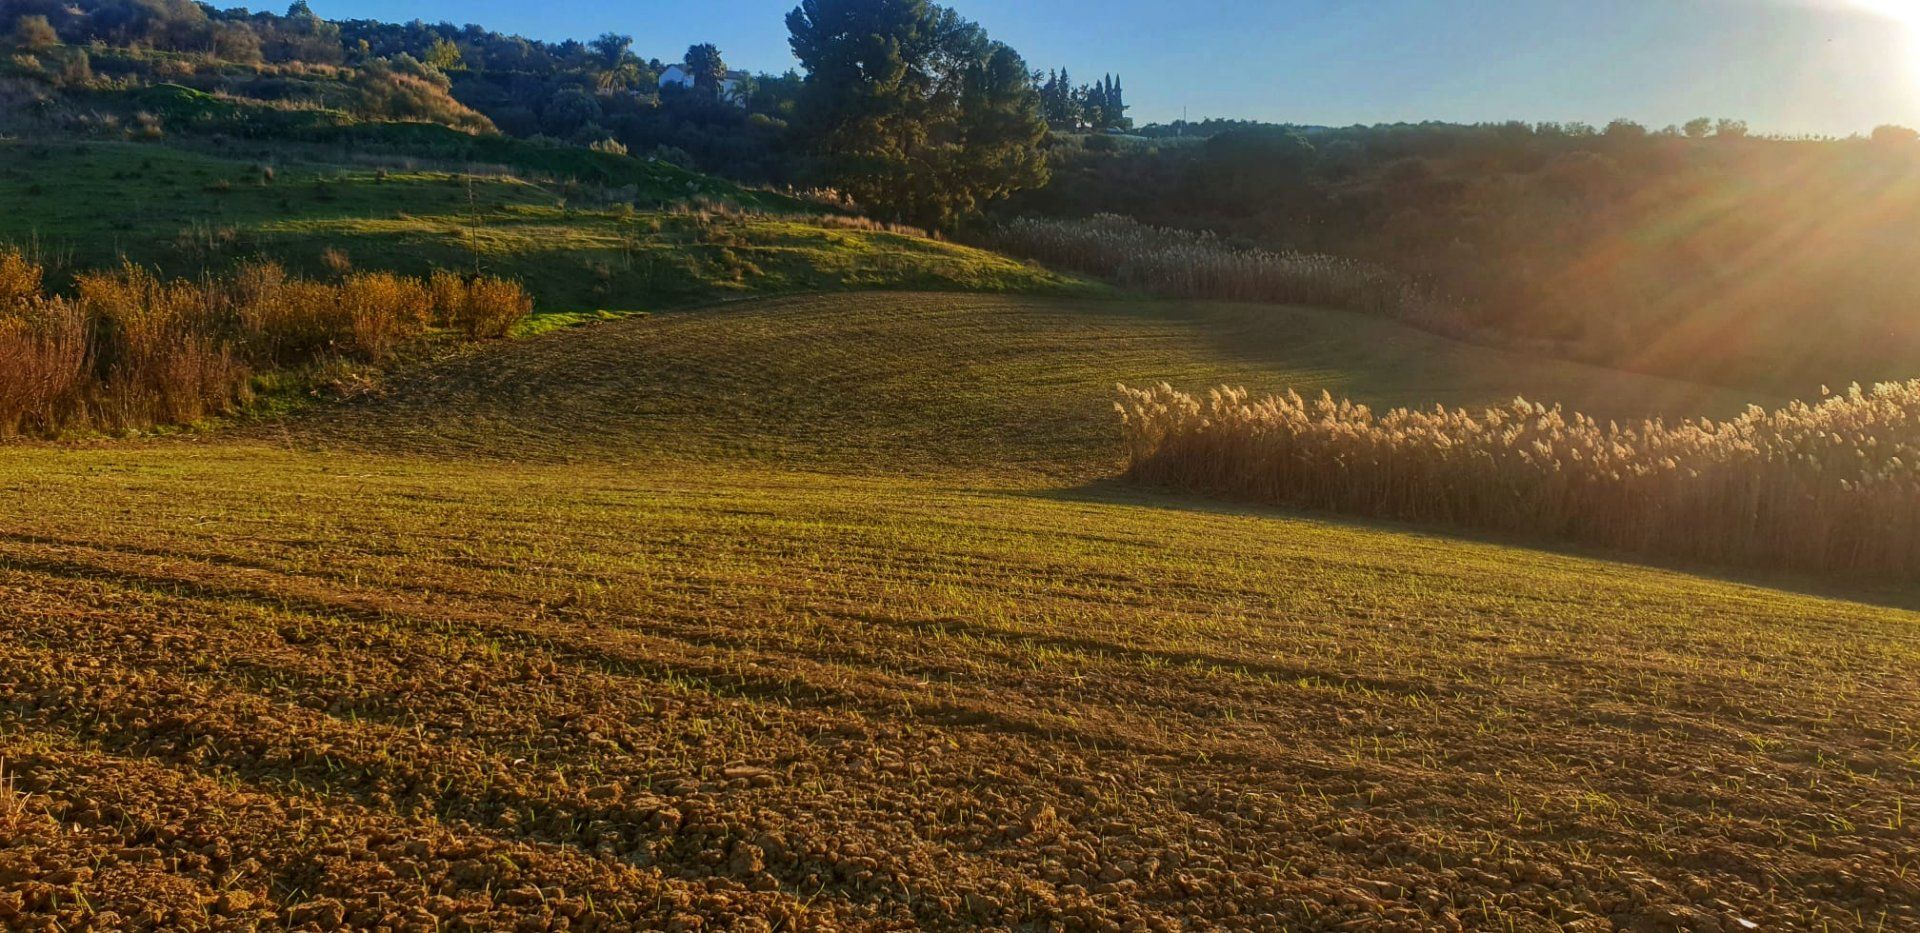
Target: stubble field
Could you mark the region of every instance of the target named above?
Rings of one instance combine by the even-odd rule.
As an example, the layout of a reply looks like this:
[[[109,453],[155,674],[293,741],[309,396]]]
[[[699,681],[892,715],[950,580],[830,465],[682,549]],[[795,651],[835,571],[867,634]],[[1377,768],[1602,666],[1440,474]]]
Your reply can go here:
[[[15,927],[592,928],[1125,928],[1898,929],[1919,923],[1920,630],[1897,594],[1809,595],[1581,555],[1233,506],[1116,485],[1112,382],[1319,386],[1381,402],[1482,403],[1524,391],[1598,410],[1726,413],[1738,402],[1695,387],[1516,359],[1338,314],[1234,307],[895,294],[780,300],[575,329],[471,355],[398,379],[384,396],[294,419],[172,439],[0,449],[0,925]]]

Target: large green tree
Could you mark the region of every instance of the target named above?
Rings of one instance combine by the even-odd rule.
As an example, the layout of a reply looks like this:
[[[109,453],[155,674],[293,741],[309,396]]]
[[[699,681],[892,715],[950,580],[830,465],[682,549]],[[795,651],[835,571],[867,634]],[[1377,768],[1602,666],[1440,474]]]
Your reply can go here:
[[[922,0],[805,0],[788,17],[792,48],[807,72],[802,101],[801,129],[836,184],[872,211],[930,226],[947,226],[977,214],[987,204],[1023,189],[1044,185],[1048,176],[1042,146],[1047,130],[1038,94],[1021,56],[950,10]]]

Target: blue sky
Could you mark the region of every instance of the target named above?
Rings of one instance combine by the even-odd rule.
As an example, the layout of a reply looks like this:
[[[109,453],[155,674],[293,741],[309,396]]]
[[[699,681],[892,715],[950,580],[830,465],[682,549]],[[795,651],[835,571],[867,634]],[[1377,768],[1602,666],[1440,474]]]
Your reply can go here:
[[[1920,0],[1148,0],[954,0],[952,5],[1022,52],[1035,68],[1066,66],[1082,81],[1111,70],[1123,75],[1137,120],[1219,116],[1330,124],[1430,119],[1466,121],[1517,119],[1603,122],[1626,116],[1657,127],[1700,115],[1742,117],[1763,131],[1845,135],[1891,121],[1920,126]],[[632,34],[642,55],[674,60],[693,41],[715,41],[734,67],[777,72],[794,64],[785,44],[784,14],[797,0],[687,0],[599,3],[582,0],[311,0],[321,16],[468,22],[543,39],[587,38],[609,30]]]

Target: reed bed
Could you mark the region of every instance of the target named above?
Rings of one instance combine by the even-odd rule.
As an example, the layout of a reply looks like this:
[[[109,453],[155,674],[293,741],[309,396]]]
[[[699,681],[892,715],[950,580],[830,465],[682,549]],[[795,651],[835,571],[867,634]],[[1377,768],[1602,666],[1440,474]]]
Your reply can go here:
[[[1147,389],[1118,388],[1131,478],[1262,502],[1383,518],[1542,536],[1638,554],[1854,578],[1908,581],[1920,573],[1920,380],[1861,388],[1770,411],[1755,407],[1730,420],[1649,421],[1625,427],[1520,399],[1487,411],[1397,409],[1383,413],[1324,393],[1312,400],[1293,393],[1254,399],[1243,389],[1219,387],[1200,399],[1164,384]]]
[[[1309,305],[1402,317],[1440,320],[1446,317],[1445,305],[1404,278],[1376,265],[1324,255],[1240,248],[1210,233],[1152,227],[1118,215],[1105,214],[1086,219],[1021,218],[1001,225],[986,234],[986,246],[1067,270],[1108,279],[1120,285],[1162,296]]]
[[[20,251],[0,248],[0,436],[56,434],[74,428],[122,429],[191,422],[247,402],[256,373],[310,366],[331,360],[387,361],[440,326],[476,339],[502,337],[533,310],[531,300],[519,283],[481,276],[460,277],[442,272],[425,281],[382,272],[348,274],[333,282],[301,279],[270,262],[247,263],[225,278],[168,281],[137,265],[80,274],[74,279],[71,298],[46,293],[43,268]]]

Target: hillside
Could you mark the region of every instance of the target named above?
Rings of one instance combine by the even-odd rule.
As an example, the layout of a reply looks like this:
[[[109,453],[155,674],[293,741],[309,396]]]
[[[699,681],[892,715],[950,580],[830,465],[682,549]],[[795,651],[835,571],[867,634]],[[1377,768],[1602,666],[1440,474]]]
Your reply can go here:
[[[551,334],[425,368],[364,403],[236,433],[108,445],[0,448],[0,645],[0,919],[177,925],[704,927],[1220,926],[1455,928],[1900,928],[1914,923],[1920,648],[1913,613],[1590,559],[1163,495],[1096,482],[1112,461],[1108,385],[1117,379],[1322,385],[1385,401],[1495,399],[1518,391],[1634,411],[1722,409],[1729,401],[1694,387],[1475,350],[1351,315],[1257,307],[924,295],[765,300]]]
[[[230,141],[223,145],[0,140],[0,199],[13,207],[0,215],[0,241],[32,245],[56,266],[74,269],[114,264],[120,257],[189,277],[258,255],[275,258],[297,272],[329,273],[324,254],[334,250],[357,267],[420,275],[435,266],[481,270],[524,281],[546,311],[644,310],[757,293],[882,288],[1087,292],[1097,287],[985,252],[902,233],[682,170],[626,157],[497,141],[477,149],[441,149],[433,129],[393,126],[393,149]]]
[[[1510,400],[1519,386],[1605,417],[1734,413],[1752,399],[1702,386],[1489,350],[1356,313],[1220,303],[927,294],[798,297],[698,308],[502,348],[402,377],[385,397],[323,413],[309,425],[317,443],[422,453],[458,449],[480,456],[540,461],[618,457],[704,462],[719,459],[868,472],[978,471],[993,475],[1096,476],[1113,471],[1118,434],[1113,412],[1115,382],[1210,385],[1223,381],[1267,388],[1327,389],[1381,404],[1494,404]]]

